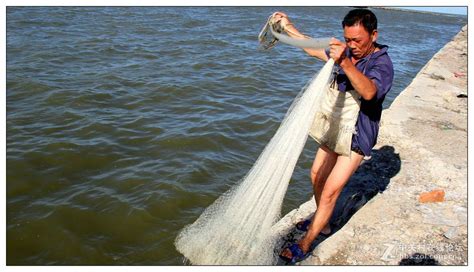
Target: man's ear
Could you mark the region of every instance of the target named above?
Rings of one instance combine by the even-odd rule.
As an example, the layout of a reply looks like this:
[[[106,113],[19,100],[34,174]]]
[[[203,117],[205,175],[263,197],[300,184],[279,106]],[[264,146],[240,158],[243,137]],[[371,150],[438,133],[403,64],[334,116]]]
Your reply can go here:
[[[372,42],[375,42],[377,40],[378,36],[378,31],[376,30],[375,29],[372,33]]]

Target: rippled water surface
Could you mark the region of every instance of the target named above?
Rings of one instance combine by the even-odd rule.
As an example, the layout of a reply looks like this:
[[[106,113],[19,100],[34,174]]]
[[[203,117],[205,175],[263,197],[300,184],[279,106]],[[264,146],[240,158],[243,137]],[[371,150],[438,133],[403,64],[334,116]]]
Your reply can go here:
[[[173,241],[182,227],[193,222],[208,205],[245,175],[276,130],[293,98],[322,64],[296,48],[280,45],[268,52],[257,50],[257,35],[265,20],[277,8],[265,7],[238,8],[234,7],[8,7],[7,15],[7,264],[182,264],[182,257],[174,248]],[[386,100],[385,107],[405,88],[424,64],[467,23],[466,17],[426,14],[376,9],[379,20],[379,42],[389,45],[396,72],[394,85]],[[314,37],[334,36],[343,39],[339,23],[349,8],[288,7],[280,9],[287,12],[300,30]],[[309,139],[293,176],[284,205],[284,214],[310,198],[309,170],[317,145]]]

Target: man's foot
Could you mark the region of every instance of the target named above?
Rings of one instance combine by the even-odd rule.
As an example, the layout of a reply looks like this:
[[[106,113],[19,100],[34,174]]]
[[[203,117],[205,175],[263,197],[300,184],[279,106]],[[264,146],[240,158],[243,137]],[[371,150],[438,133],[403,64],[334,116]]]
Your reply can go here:
[[[304,220],[299,222],[296,224],[296,228],[301,231],[307,231],[309,227],[310,223],[311,225],[311,220],[307,219],[309,220]],[[331,233],[331,229],[328,223],[321,231],[320,233],[326,236],[329,236]]]
[[[328,223],[321,231],[320,233],[324,234],[324,235],[328,236],[330,235],[332,230],[331,229]]]
[[[280,254],[279,257],[287,262],[292,263],[299,262],[303,260],[308,256],[308,252],[309,248],[307,248],[300,244],[301,242],[299,243],[295,243],[290,246],[285,248]]]

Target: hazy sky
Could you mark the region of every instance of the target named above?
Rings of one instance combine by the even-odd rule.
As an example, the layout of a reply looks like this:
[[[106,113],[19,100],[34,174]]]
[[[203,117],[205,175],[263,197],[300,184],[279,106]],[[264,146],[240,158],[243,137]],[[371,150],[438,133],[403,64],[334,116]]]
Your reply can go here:
[[[467,7],[400,7],[400,8],[413,10],[424,11],[436,12],[441,13],[458,14],[463,15],[467,15]]]

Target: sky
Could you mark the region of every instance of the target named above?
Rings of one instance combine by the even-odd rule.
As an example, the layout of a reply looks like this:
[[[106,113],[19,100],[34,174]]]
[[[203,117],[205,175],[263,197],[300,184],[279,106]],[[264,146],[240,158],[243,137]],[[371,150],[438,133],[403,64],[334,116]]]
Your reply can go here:
[[[467,15],[467,7],[401,7],[399,8],[406,9],[421,11],[426,11],[442,13],[456,14],[463,15]]]

